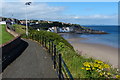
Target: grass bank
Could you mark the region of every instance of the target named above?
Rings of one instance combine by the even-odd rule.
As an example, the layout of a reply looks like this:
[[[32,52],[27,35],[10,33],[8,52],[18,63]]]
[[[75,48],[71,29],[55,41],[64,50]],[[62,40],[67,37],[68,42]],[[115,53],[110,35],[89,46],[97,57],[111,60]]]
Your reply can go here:
[[[20,34],[24,34],[26,29],[26,27],[21,25],[15,24],[12,26],[15,28],[15,32],[19,33]]]
[[[69,69],[74,78],[96,78],[94,79],[99,78],[103,78],[100,80],[103,80],[104,77],[104,79],[107,78],[120,78],[120,72],[119,74],[118,69],[114,69],[111,67],[112,66],[108,64],[103,62],[104,61],[94,59],[92,58],[87,58],[84,56],[79,55],[73,48],[64,38],[59,35],[55,33],[44,31],[42,31],[30,30],[29,34],[29,38],[30,37],[34,35],[36,35],[35,37],[38,42],[39,38],[40,35],[46,37],[48,41],[49,40],[53,40],[55,42],[53,43],[57,45],[57,50],[61,53],[63,58]],[[23,29],[22,28],[18,28],[20,29],[18,30],[22,31]],[[26,32],[24,31],[24,33],[21,32],[23,34]],[[18,26],[20,27],[22,26]],[[22,30],[20,30],[21,29],[22,29]]]
[[[3,44],[13,39],[14,38],[11,34],[6,31],[6,29],[5,25],[0,25],[0,38],[1,36],[0,40],[0,44]]]
[[[36,40],[40,41],[39,40],[39,36],[38,38],[39,35],[46,37],[49,40],[53,40],[54,44],[58,45],[57,46],[57,50],[61,53],[63,58],[69,69],[74,78],[120,78],[120,73],[119,75],[118,69],[113,69],[112,66],[100,60],[97,60],[93,58],[87,58],[84,56],[79,55],[73,48],[64,38],[59,35],[55,33],[44,31],[31,31],[29,37],[33,36],[31,35],[37,35],[35,36]]]

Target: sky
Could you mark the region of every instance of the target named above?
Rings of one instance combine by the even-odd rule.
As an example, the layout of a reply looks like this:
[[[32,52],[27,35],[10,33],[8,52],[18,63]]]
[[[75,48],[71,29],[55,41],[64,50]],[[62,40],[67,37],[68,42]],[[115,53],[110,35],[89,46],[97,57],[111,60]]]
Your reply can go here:
[[[29,6],[27,6],[27,18],[30,19],[46,20],[55,21],[59,21],[63,22],[79,24],[84,25],[117,25],[118,23],[118,4],[117,0],[109,2],[77,2],[78,1],[74,2],[67,1],[65,2],[40,2],[37,0],[28,0],[32,2],[33,3]],[[16,0],[18,1],[13,0],[9,1],[10,0],[5,0],[2,2],[2,6],[0,6],[1,12],[0,16],[9,17],[20,19],[25,19],[25,13],[26,9],[25,2],[24,0]]]

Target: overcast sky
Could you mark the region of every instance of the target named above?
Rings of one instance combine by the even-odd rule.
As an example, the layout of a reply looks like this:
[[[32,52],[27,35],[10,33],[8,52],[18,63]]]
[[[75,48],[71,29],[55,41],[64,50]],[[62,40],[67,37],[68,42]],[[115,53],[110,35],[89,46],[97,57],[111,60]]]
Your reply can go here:
[[[33,2],[32,3],[29,7],[28,5],[27,9],[28,19],[32,19],[47,20],[56,21],[54,20],[65,22],[71,23],[86,24],[102,24],[109,25],[113,24],[114,25],[118,24],[118,2],[38,2],[38,0],[28,0]],[[9,17],[13,17],[19,19],[25,19],[25,1],[23,0],[19,0],[16,2],[15,0],[11,0],[11,2],[7,0],[5,0],[0,7],[2,10],[2,14],[0,16]]]

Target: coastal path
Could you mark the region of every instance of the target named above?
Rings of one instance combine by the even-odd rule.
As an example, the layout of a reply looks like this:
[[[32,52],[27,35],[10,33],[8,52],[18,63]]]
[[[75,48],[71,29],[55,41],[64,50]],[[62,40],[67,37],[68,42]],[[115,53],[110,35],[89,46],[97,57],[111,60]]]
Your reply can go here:
[[[53,62],[50,55],[48,54],[46,50],[44,50],[44,48],[40,46],[37,42],[32,42],[34,41],[24,39],[23,41],[27,42],[28,44],[28,46],[22,54],[14,61],[6,68],[2,74],[2,77],[5,78],[57,78],[57,76],[56,72],[53,68]]]

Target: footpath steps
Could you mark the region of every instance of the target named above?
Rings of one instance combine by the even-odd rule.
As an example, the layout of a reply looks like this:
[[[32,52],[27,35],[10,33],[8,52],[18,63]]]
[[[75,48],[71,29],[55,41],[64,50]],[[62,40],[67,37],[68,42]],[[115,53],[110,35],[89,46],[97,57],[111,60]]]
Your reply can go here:
[[[14,61],[5,69],[2,75],[3,78],[57,78],[57,75],[54,69],[53,68],[53,62],[50,56],[47,52],[47,51],[42,48],[39,44],[30,40],[23,40],[26,41],[28,44],[28,46],[24,52]]]

